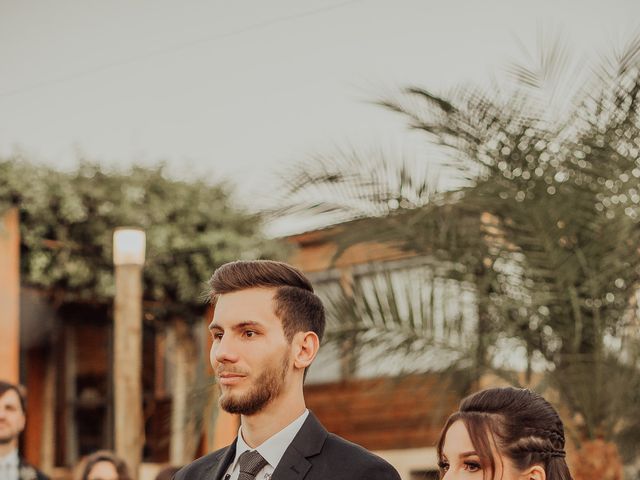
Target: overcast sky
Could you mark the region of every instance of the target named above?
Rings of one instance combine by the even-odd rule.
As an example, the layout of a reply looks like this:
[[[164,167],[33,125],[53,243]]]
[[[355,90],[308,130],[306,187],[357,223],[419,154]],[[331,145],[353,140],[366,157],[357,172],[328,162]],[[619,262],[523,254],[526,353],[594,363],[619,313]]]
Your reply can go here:
[[[500,72],[510,59],[523,57],[516,38],[534,51],[539,28],[561,31],[576,50],[591,56],[621,42],[640,27],[640,3],[636,0],[539,0],[526,2],[513,0],[339,0],[83,1],[58,0],[49,2],[0,0],[0,155],[7,156],[18,151],[35,160],[65,168],[76,166],[79,153],[107,165],[152,164],[164,159],[175,174],[234,180],[240,198],[253,207],[278,186],[276,173],[290,162],[347,145],[365,149],[377,147],[419,154],[420,144],[415,135],[406,132],[402,119],[370,103],[403,86],[414,83],[440,92],[460,83],[481,82]]]

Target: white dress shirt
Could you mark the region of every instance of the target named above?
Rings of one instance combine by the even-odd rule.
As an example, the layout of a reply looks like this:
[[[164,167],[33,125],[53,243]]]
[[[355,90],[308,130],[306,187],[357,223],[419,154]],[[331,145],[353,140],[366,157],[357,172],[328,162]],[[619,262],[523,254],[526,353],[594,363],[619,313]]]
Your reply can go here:
[[[8,454],[0,458],[0,480],[19,480],[19,460],[17,448]]]
[[[242,436],[242,427],[240,427],[236,443],[236,447],[235,458],[227,470],[225,479],[230,480],[237,480],[239,476],[239,456],[246,451],[256,450],[268,463],[256,476],[256,480],[269,480],[273,472],[282,458],[285,452],[301,428],[309,413],[307,408],[301,415],[287,426],[272,436],[255,449],[253,449],[247,445]]]

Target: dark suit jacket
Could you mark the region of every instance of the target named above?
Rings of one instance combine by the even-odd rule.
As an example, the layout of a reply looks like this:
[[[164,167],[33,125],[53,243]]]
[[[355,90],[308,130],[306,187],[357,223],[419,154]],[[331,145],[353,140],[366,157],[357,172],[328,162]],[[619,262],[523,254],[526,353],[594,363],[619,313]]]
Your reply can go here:
[[[19,472],[18,470],[20,480],[49,480],[49,478],[43,473],[31,465],[27,463],[21,458],[19,460]]]
[[[390,464],[363,448],[328,432],[311,412],[287,449],[272,475],[273,480],[400,480],[400,476]],[[235,443],[203,457],[186,466],[176,473],[174,480],[223,480],[226,471],[235,457]]]

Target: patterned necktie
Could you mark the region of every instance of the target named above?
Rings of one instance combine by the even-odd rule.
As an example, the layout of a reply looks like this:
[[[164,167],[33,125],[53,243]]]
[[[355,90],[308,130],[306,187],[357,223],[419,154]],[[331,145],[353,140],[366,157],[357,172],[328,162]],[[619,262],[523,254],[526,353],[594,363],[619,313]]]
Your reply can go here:
[[[254,480],[258,472],[264,468],[269,463],[256,451],[246,451],[240,455],[239,460],[238,458],[240,471],[238,478],[238,480]]]

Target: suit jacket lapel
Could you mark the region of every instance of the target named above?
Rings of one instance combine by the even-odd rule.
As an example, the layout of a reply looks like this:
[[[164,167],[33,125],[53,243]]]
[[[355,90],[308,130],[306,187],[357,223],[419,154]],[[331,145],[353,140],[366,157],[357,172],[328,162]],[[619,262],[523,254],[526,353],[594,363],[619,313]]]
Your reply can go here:
[[[318,454],[321,450],[327,435],[327,431],[320,423],[311,411],[304,423],[292,442],[287,449],[272,476],[273,480],[302,480],[306,475],[312,466],[308,458]]]
[[[207,476],[206,478],[211,478],[214,480],[223,480],[225,474],[229,466],[235,458],[236,444],[235,440],[223,453],[220,459],[216,464],[214,471],[213,469],[212,477]]]
[[[304,478],[311,467],[311,463],[295,449],[290,446],[285,453],[272,475],[272,480],[300,480]]]

